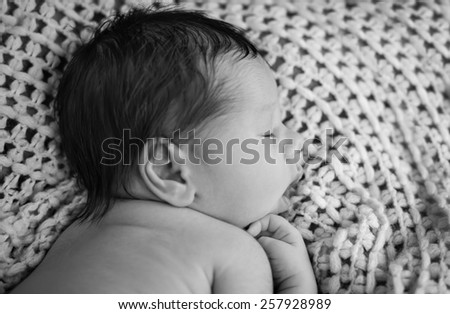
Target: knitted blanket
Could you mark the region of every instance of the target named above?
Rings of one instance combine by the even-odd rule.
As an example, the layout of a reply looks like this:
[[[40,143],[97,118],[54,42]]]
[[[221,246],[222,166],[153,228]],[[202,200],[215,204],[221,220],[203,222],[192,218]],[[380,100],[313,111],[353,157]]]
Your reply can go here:
[[[262,51],[275,72],[286,125],[302,134],[312,153],[305,165],[304,177],[291,197],[293,208],[287,217],[300,231],[306,241],[320,291],[326,293],[448,293],[450,289],[450,47],[450,0],[349,1],[339,0],[317,1],[226,0],[206,1],[187,0],[185,7],[207,10],[209,14],[241,27]],[[133,4],[122,5],[106,0],[13,0],[0,1],[0,123],[0,291],[8,291],[36,267],[59,234],[72,220],[85,201],[85,192],[78,187],[59,148],[60,139],[51,108],[60,75],[77,45],[91,34],[85,27],[94,27],[115,9],[126,10]],[[338,151],[343,158],[335,158]]]

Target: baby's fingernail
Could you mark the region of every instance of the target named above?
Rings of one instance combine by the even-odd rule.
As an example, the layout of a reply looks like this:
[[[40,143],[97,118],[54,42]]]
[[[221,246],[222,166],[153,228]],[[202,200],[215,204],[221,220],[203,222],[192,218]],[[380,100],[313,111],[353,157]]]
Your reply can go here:
[[[253,224],[249,226],[247,230],[247,231],[250,235],[255,236],[259,233],[255,224]]]

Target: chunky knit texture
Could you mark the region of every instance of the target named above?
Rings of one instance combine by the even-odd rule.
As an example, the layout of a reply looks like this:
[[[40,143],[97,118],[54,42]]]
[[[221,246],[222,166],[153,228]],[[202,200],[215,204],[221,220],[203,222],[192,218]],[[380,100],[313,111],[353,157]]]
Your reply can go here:
[[[293,208],[288,217],[306,239],[321,293],[449,293],[450,289],[450,0],[420,1],[272,1],[268,0],[202,1],[187,0],[185,7],[207,10],[209,14],[242,27],[261,50],[275,71],[286,124],[301,133],[305,140],[316,138],[315,162],[305,162],[304,177],[291,197]],[[113,1],[17,1],[7,1],[0,22],[0,290],[11,288],[39,263],[57,236],[71,221],[83,204],[86,195],[76,185],[59,150],[58,132],[52,113],[52,103],[59,78],[75,47],[91,33],[84,27],[97,25],[114,7]],[[326,158],[333,149],[344,155],[346,159]],[[119,9],[126,10],[135,3],[130,1]],[[342,146],[332,146],[345,138]]]

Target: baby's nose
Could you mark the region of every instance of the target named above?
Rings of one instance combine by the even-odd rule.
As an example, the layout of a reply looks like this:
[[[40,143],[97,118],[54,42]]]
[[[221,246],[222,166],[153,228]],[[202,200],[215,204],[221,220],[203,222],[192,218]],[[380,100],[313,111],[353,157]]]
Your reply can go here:
[[[289,139],[292,146],[299,150],[301,150],[301,137],[299,133],[289,128],[285,127],[286,134],[286,138]]]
[[[289,129],[290,133],[291,133],[292,137],[294,143],[292,144],[297,148],[295,149],[301,150],[302,148],[302,139],[301,135],[297,132]]]
[[[286,142],[290,145],[286,145],[285,150],[287,159],[288,158],[293,159],[294,163],[298,163],[300,161],[301,157],[302,147],[302,143],[300,134],[288,128],[286,128]]]

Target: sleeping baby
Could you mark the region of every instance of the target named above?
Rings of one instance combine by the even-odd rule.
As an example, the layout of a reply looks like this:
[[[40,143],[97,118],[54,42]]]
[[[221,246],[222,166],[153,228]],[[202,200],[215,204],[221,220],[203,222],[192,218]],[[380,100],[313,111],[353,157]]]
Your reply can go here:
[[[182,10],[176,7],[131,9],[127,14],[119,14],[99,27],[91,40],[78,49],[63,75],[55,103],[63,149],[79,183],[87,190],[87,203],[76,222],[63,232],[43,261],[13,292],[24,293],[315,293],[318,289],[304,243],[297,229],[279,215],[290,207],[286,192],[302,177],[299,156],[300,136],[283,125],[274,76],[261,54],[240,30],[225,22],[209,18],[203,12]]]

